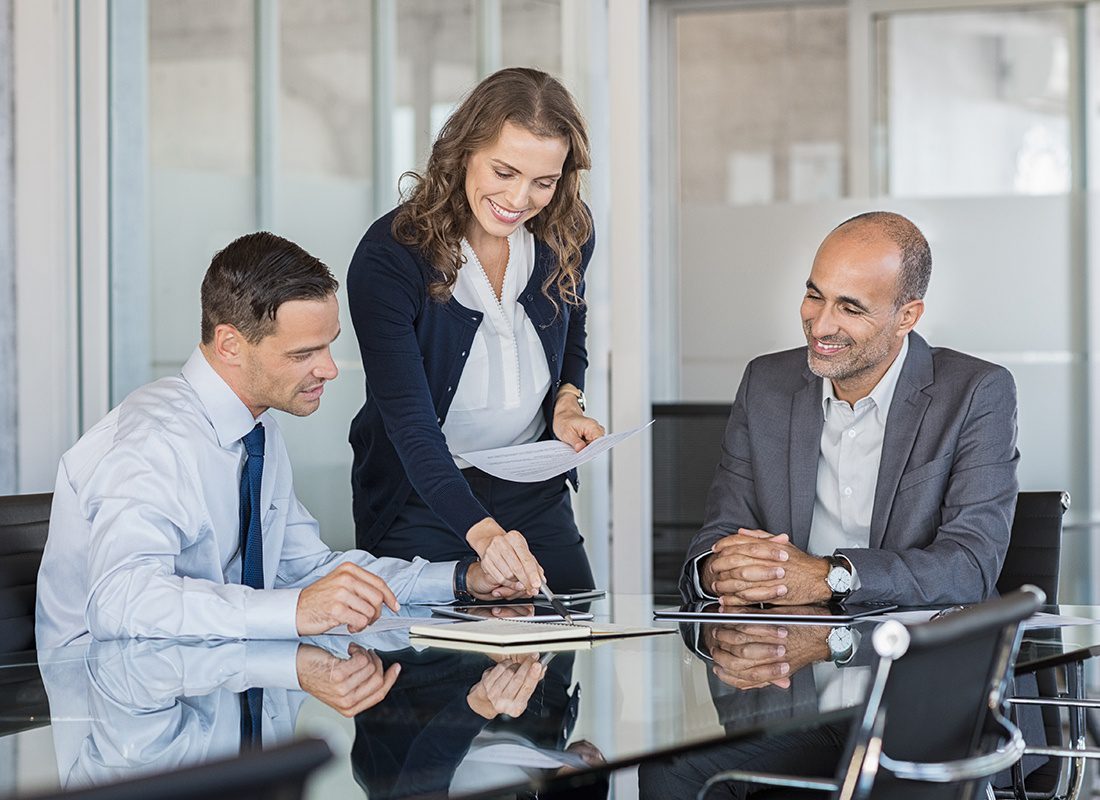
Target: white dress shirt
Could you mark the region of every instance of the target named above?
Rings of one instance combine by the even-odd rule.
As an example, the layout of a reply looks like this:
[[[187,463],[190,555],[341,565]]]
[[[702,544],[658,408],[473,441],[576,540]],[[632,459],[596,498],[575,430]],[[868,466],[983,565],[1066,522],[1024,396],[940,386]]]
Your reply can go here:
[[[836,398],[831,380],[822,380],[822,410],[824,421],[820,444],[815,501],[807,550],[811,555],[830,555],[840,548],[868,548],[870,540],[870,528],[883,442],[890,406],[908,350],[908,337],[905,337],[899,354],[872,391],[853,405]]]
[[[853,406],[837,398],[831,380],[822,379],[822,410],[824,421],[820,443],[815,501],[807,550],[809,554],[819,556],[831,555],[840,548],[868,548],[870,541],[870,526],[882,447],[890,405],[910,346],[906,336],[899,354],[872,391]],[[695,588],[701,597],[717,599],[715,595],[703,587],[701,581],[701,562],[711,554],[705,551],[695,559]],[[853,590],[860,588],[859,578],[853,567]]]
[[[90,633],[97,639],[179,637],[242,639],[296,638],[296,610],[300,590],[349,560],[384,578],[400,601],[438,602],[453,599],[453,562],[431,564],[424,560],[377,559],[363,551],[332,552],[320,539],[317,523],[293,494],[291,463],[275,418],[265,411],[257,420],[196,348],[178,376],[161,379],[136,390],[90,430],[62,457],[57,476],[48,538],[37,583],[36,637],[39,648],[56,647]],[[239,479],[245,455],[242,438],[259,420],[265,427],[265,452],[261,494],[264,576],[263,591],[241,585]]]
[[[464,238],[460,244],[467,263],[458,273],[453,295],[457,302],[484,315],[475,335],[442,430],[457,465],[463,469],[470,465],[456,455],[461,453],[527,443],[538,440],[546,427],[541,406],[550,385],[550,375],[541,341],[519,298],[530,279],[534,263],[534,236],[521,225],[508,238],[508,259],[499,301],[472,247]]]

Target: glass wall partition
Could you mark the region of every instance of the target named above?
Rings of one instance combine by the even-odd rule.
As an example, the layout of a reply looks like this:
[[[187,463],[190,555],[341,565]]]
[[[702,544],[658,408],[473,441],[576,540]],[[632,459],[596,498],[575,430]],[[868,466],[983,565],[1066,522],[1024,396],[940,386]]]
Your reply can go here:
[[[397,200],[399,174],[423,167],[429,147],[444,119],[484,71],[507,65],[535,65],[562,76],[566,15],[561,0],[372,0],[120,0],[112,6],[112,170],[116,185],[130,188],[112,195],[112,404],[145,381],[177,372],[199,338],[199,284],[214,252],[239,235],[264,227],[295,241],[327,263],[343,284],[353,250],[371,222]],[[320,411],[308,418],[279,417],[295,467],[298,495],[321,523],[325,540],[339,548],[352,546],[349,423],[362,402],[364,380],[344,294],[340,294],[343,334],[333,348],[342,375],[331,385]],[[569,74],[589,76],[589,50],[573,49]],[[572,87],[582,99],[592,94],[584,87]],[[588,486],[585,491],[606,492],[606,487]]]
[[[935,262],[925,315],[917,329],[932,345],[954,348],[1002,364],[1012,371],[1018,385],[1022,489],[1067,489],[1075,497],[1070,522],[1087,518],[1089,505],[1088,400],[1084,168],[1083,5],[1006,3],[968,10],[915,10],[904,0],[876,0],[868,3],[668,4],[671,74],[678,202],[670,214],[656,221],[674,231],[671,263],[654,265],[679,294],[678,303],[653,307],[659,325],[673,331],[678,347],[653,394],[672,403],[730,404],[746,363],[755,355],[804,344],[797,312],[815,249],[830,229],[850,216],[872,209],[894,210],[912,218],[930,240]],[[1066,537],[1064,599],[1088,600],[1088,537]],[[654,481],[655,518],[664,493],[677,491],[674,480]],[[667,545],[681,550],[691,532],[682,529]],[[849,42],[849,32],[865,30],[871,35]]]

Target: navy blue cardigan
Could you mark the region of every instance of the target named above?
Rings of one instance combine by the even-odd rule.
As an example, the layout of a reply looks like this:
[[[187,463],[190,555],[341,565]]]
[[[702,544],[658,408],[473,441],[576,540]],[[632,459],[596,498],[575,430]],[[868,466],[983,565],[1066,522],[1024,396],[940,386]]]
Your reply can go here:
[[[468,529],[489,515],[454,463],[441,430],[482,315],[458,303],[453,297],[442,303],[430,299],[426,285],[433,270],[416,251],[394,240],[391,230],[396,209],[375,222],[364,235],[352,259],[347,280],[349,306],[365,373],[366,402],[351,423],[353,509],[357,547],[369,549],[384,535],[413,490],[463,540]],[[551,247],[535,239],[535,268],[519,300],[540,336],[552,382],[542,407],[549,439],[555,398],[560,385],[567,382],[583,389],[587,361],[584,305],[570,306],[555,295],[557,309],[540,288],[557,263]],[[594,236],[582,248],[582,279],[594,248]],[[575,470],[567,476],[576,485]],[[583,278],[578,290],[583,298]]]

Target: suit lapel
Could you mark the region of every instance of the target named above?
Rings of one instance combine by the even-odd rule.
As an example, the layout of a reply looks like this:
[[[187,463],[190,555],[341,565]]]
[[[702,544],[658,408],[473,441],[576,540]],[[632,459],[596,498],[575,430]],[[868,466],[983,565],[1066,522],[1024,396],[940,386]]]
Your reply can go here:
[[[817,378],[807,367],[804,373],[807,379],[806,385],[792,397],[790,431],[790,457],[791,539],[796,546],[805,551],[808,544],[816,493],[816,480],[823,424],[821,379]]]
[[[870,548],[881,548],[900,478],[907,463],[931,398],[923,389],[933,382],[933,372],[931,351],[924,339],[915,333],[910,333],[909,352],[902,369],[890,408],[883,440],[870,529]]]

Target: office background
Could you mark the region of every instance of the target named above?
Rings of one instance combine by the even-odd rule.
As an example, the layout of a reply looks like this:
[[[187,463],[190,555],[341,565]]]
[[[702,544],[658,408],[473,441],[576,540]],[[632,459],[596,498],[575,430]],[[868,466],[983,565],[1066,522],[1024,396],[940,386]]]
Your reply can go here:
[[[653,402],[728,403],[749,357],[802,343],[797,307],[816,244],[833,225],[860,211],[883,207],[910,215],[928,235],[936,259],[926,316],[918,328],[930,342],[972,352],[1010,367],[1020,388],[1021,486],[1072,492],[1064,562],[1065,600],[1096,601],[1100,548],[1089,547],[1090,521],[1100,518],[1100,304],[1097,206],[1089,191],[1100,175],[1100,3],[1033,0],[851,0],[847,2],[644,0],[0,0],[0,493],[50,490],[60,452],[137,384],[177,371],[198,338],[198,284],[213,252],[239,234],[264,227],[297,241],[344,277],[351,252],[368,223],[397,203],[397,176],[422,164],[435,131],[466,89],[501,65],[532,65],[558,75],[578,98],[590,122],[595,165],[586,187],[599,239],[589,278],[590,408],[610,429],[623,430],[649,420]],[[651,584],[651,442],[644,436],[586,467],[577,506],[599,582],[617,591],[647,591]],[[362,373],[344,302],[344,334],[334,348],[341,374],[312,418],[282,417],[301,497],[334,547],[351,545],[348,424],[362,399]]]

